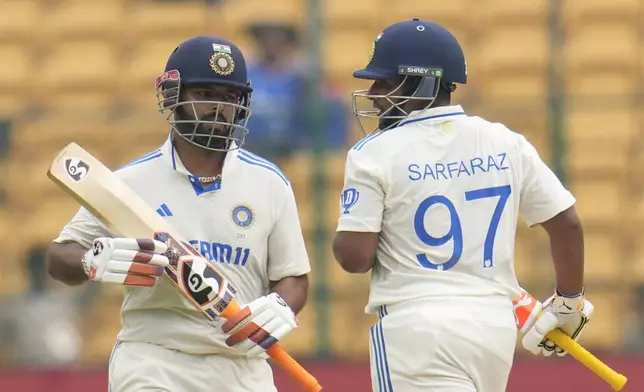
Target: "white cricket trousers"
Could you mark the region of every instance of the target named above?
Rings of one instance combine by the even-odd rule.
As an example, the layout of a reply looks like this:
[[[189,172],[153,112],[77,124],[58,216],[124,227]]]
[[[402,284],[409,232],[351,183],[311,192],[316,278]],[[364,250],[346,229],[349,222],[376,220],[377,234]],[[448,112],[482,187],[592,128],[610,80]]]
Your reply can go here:
[[[271,366],[263,359],[251,359],[226,357],[218,355],[199,355],[189,354],[146,343],[134,342],[118,342],[113,349],[109,365],[109,392],[116,392],[276,392]]]
[[[380,307],[379,320],[371,329],[370,343],[372,388],[373,392],[414,392],[421,391],[444,392],[504,392],[512,365],[517,336],[517,329],[510,300],[502,298],[468,301],[461,299],[454,301],[450,298],[439,301],[417,300]]]

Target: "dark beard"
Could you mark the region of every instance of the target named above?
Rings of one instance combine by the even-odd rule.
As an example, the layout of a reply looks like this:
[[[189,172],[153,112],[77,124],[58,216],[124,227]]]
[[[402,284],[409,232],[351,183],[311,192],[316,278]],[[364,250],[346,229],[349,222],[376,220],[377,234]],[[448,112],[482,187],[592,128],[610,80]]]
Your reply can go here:
[[[222,149],[229,148],[232,126],[220,124],[214,126],[218,128],[213,129],[213,124],[205,124],[201,123],[196,125],[189,123],[179,123],[175,125],[177,129],[185,138],[194,143],[207,148]],[[224,115],[220,114],[216,118],[213,114],[202,117],[201,121],[213,121],[228,122]],[[180,120],[187,120],[191,122],[192,118],[188,118],[181,113],[177,113]],[[210,137],[211,133],[214,137]]]

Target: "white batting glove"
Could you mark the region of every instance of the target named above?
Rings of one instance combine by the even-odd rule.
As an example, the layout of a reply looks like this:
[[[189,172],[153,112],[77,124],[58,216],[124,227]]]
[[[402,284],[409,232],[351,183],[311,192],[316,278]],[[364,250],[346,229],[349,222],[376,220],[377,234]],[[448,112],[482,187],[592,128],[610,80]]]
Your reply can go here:
[[[580,294],[573,296],[565,296],[557,292],[543,303],[542,312],[531,327],[527,328],[522,341],[523,347],[535,355],[541,354],[545,356],[550,356],[554,351],[559,356],[564,356],[568,353],[554,343],[551,339],[544,338],[546,334],[557,328],[577,341],[585,328],[594,310],[594,305],[585,299],[583,290]]]
[[[138,286],[153,286],[163,273],[163,267],[169,265],[169,259],[163,255],[167,250],[167,244],[151,239],[119,238],[112,238],[102,237],[94,240],[92,248],[87,251],[81,261],[86,273],[91,281]]]
[[[293,311],[277,293],[272,293],[253,301],[236,314],[230,318],[223,324],[222,328],[227,337],[225,344],[251,356],[262,353],[280,340],[299,325]]]

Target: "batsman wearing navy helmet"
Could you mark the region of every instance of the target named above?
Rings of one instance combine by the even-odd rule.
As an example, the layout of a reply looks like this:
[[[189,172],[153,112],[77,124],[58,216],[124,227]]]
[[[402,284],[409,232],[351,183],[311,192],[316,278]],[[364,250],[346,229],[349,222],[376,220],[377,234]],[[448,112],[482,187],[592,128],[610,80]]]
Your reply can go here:
[[[499,392],[505,390],[514,355],[517,331],[514,308],[528,305],[514,271],[514,243],[518,220],[520,216],[531,227],[541,225],[549,235],[556,275],[556,292],[543,304],[543,313],[526,327],[521,345],[534,354],[567,354],[543,336],[558,327],[577,340],[593,312],[593,305],[584,298],[583,273],[583,231],[574,206],[575,200],[524,137],[501,124],[468,115],[461,106],[450,103],[457,84],[467,83],[467,69],[463,50],[454,35],[436,23],[415,19],[393,24],[376,36],[366,68],[355,71],[354,77],[371,81],[370,89],[353,92],[355,115],[367,135],[348,152],[338,227],[333,243],[335,259],[347,272],[361,274],[371,271],[371,288],[366,313],[377,314],[380,320],[371,328],[371,368],[373,391]],[[364,125],[371,120],[378,123],[374,130]]]
[[[244,306],[238,317],[211,323],[173,288],[169,280],[160,278],[167,263],[166,244],[152,239],[117,238],[83,207],[62,230],[48,251],[48,265],[51,277],[70,285],[78,285],[88,281],[124,285],[125,296],[121,311],[122,325],[109,362],[110,392],[161,391],[186,392],[272,392],[276,391],[265,351],[298,326],[296,315],[306,304],[310,268],[292,188],[288,179],[276,165],[242,148],[248,132],[246,123],[251,113],[252,86],[247,78],[245,57],[235,44],[221,37],[199,36],[181,42],[169,56],[164,72],[155,80],[159,109],[171,127],[167,140],[158,148],[122,167],[116,173],[191,242],[206,262],[213,264],[237,289],[236,297]]]

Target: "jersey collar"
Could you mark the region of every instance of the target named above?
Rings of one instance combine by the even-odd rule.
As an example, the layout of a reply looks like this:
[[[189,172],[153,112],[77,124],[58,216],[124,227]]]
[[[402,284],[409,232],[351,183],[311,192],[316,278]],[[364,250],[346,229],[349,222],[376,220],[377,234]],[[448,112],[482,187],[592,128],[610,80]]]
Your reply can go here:
[[[236,144],[232,146],[235,148],[227,152],[222,169],[221,181],[217,181],[206,188],[203,188],[195,176],[186,169],[181,160],[174,146],[173,140],[174,136],[174,131],[170,131],[167,139],[161,148],[163,154],[162,156],[175,171],[187,176],[194,188],[196,193],[199,194],[206,192],[219,190],[224,179],[230,176],[237,164],[238,159],[237,158],[238,150]]]
[[[401,121],[398,125],[398,127],[407,124],[423,121],[446,121],[454,117],[465,115],[463,108],[459,105],[452,105],[450,106],[443,106],[434,108],[430,108],[422,110],[412,111],[408,117]]]

